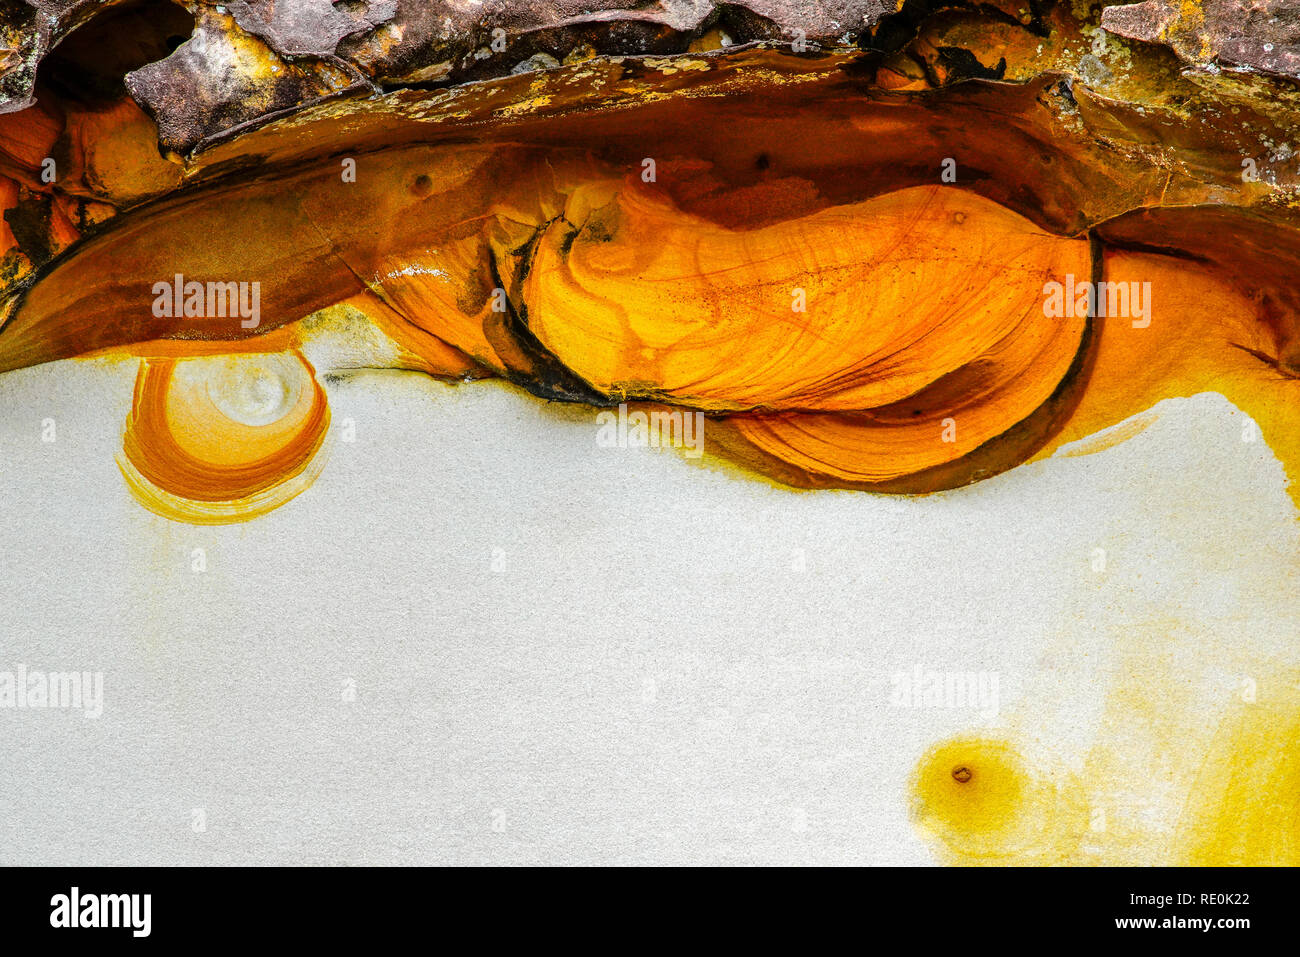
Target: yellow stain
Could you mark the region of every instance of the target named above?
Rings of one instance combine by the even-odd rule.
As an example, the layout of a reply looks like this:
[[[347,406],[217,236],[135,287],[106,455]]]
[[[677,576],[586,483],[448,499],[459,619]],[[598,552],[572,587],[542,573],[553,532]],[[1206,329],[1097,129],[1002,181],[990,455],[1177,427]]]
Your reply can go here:
[[[918,829],[932,841],[946,864],[1065,864],[1072,855],[1087,825],[1087,813],[1076,782],[1067,775],[1042,775],[1029,768],[1021,754],[1008,742],[987,738],[962,738],[940,744],[923,757],[911,781],[911,814]]]
[[[1271,707],[1247,704],[1241,713],[1224,722],[1201,769],[1188,788],[1187,803],[1176,842],[1183,858],[1179,863],[1197,866],[1300,866],[1300,711],[1293,707],[1285,711]]]

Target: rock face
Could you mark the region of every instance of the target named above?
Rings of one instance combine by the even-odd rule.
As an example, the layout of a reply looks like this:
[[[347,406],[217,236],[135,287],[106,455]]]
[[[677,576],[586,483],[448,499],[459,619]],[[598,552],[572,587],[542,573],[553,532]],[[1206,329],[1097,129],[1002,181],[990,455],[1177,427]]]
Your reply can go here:
[[[0,7],[0,112],[19,110],[31,105],[37,69],[44,56],[69,34],[84,23],[100,9],[109,5],[112,0],[6,0]]]
[[[1250,69],[1300,79],[1300,4],[1292,0],[1265,0],[1248,3],[1243,0],[1205,0],[1193,3],[1176,3],[1171,0],[1144,0],[1132,5],[1107,7],[1103,12],[1101,24],[1108,31],[1120,36],[1168,46],[1184,61],[1199,68]]]
[[[228,3],[200,0],[183,5],[193,13],[192,34],[167,58],[142,64],[127,83],[137,101],[158,117],[167,147],[186,153],[208,136],[347,92],[389,84],[462,81],[506,74],[522,65],[560,61],[577,51],[633,55],[683,52],[692,40],[713,27],[725,32],[729,41],[774,40],[816,44],[853,39],[898,8],[891,0],[834,0],[828,3],[793,0],[759,0],[722,4],[707,0],[667,0],[649,4],[627,1],[598,8],[578,0],[339,0],[238,0]],[[0,7],[0,113],[30,106],[39,63],[69,34],[114,5],[125,6],[127,0],[5,0]]]
[[[595,55],[671,55],[759,42],[789,45],[793,51],[893,47],[946,21],[955,24],[993,11],[1046,37],[1057,28],[1051,3],[940,4],[931,0],[841,0],[659,0],[650,4],[626,0],[596,7],[578,0],[269,0],[194,0],[173,7],[168,16],[187,15],[184,27],[169,27],[165,46],[142,53],[124,79],[133,99],[156,119],[165,151],[185,156],[241,129],[341,96],[363,95],[408,85],[444,86],[551,67]],[[1271,76],[1300,78],[1300,4],[1296,0],[1176,2],[1147,0],[1131,5],[1105,7],[1098,25],[1109,34],[1169,47],[1186,63],[1199,70],[1248,70]],[[30,107],[41,62],[75,31],[101,29],[113,10],[159,11],[167,0],[0,0],[0,113]],[[937,73],[998,78],[997,57],[983,65],[966,46],[944,45],[919,54]],[[1111,78],[1108,67],[1086,53],[1071,68],[1088,84]],[[141,43],[140,28],[103,32],[104,43]]]
[[[1294,83],[1261,67],[1216,68],[1208,38],[1187,63],[1157,43],[1124,40],[1103,23],[1145,16],[1139,8],[1077,15],[1072,4],[834,8],[676,4],[589,12],[570,5],[463,6],[242,2],[191,6],[145,1],[101,8],[44,55],[30,107],[0,117],[0,372],[94,352],[137,350],[153,358],[296,351],[319,315],[356,314],[401,346],[404,366],[456,381],[498,376],[545,399],[607,409],[642,403],[676,423],[708,416],[711,444],[738,462],[788,485],[918,493],[973,482],[1024,462],[1081,421],[1102,429],[1165,396],[1224,384],[1300,468],[1300,434],[1285,396],[1300,375],[1300,295],[1292,281],[1300,248]],[[188,384],[186,365],[160,363],[143,390],[171,413],[141,417],[135,467],[188,502],[199,497],[186,435],[148,426],[184,414],[203,424],[218,416]],[[240,457],[224,489],[241,502],[306,469],[328,409],[310,404],[274,475],[247,477]],[[1148,26],[1151,39],[1184,43],[1173,21]],[[231,313],[231,290],[248,291],[250,313]],[[176,506],[197,521],[226,513]],[[175,290],[162,310],[149,291]]]

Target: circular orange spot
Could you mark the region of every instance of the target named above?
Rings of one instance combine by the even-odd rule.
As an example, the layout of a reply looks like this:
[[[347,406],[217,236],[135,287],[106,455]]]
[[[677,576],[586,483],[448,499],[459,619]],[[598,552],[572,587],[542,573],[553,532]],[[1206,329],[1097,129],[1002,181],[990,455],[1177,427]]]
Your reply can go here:
[[[154,511],[179,520],[208,524],[238,521],[268,512],[305,489],[316,473],[308,468],[323,445],[329,421],[328,403],[308,361],[297,352],[144,360],[137,378],[133,406],[127,420],[120,463],[133,493]]]

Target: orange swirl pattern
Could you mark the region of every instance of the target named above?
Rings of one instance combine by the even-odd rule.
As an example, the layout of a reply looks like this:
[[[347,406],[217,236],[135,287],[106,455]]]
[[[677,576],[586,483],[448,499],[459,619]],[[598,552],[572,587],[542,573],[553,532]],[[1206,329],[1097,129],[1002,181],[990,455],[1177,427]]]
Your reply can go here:
[[[297,351],[287,353],[144,359],[137,379],[132,410],[127,420],[119,464],[133,494],[154,512],[175,520],[199,524],[222,524],[250,519],[280,506],[304,490],[319,471],[330,418],[326,397],[306,359]]]

